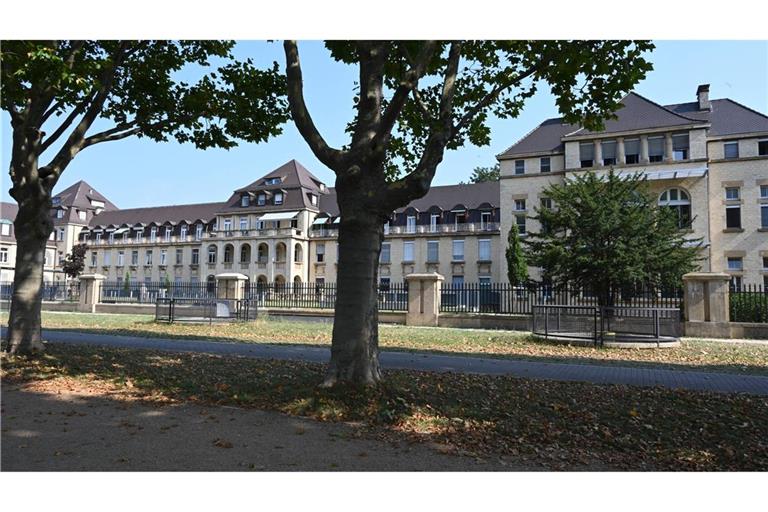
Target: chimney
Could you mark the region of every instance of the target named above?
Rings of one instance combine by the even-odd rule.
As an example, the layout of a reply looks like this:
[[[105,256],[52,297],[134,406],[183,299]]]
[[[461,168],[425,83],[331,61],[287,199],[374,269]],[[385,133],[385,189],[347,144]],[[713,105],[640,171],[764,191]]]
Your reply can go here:
[[[709,84],[703,84],[698,86],[697,90],[697,94],[698,106],[699,110],[711,110],[711,103],[709,99]]]

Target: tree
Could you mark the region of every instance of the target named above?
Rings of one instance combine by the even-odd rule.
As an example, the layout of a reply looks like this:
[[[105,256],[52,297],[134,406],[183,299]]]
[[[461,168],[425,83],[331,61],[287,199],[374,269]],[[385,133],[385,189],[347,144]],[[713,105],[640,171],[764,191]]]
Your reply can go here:
[[[490,142],[489,115],[505,118],[517,116],[525,103],[536,91],[539,84],[548,84],[565,119],[595,129],[618,108],[620,99],[653,67],[641,55],[654,47],[648,42],[614,41],[326,41],[332,59],[357,66],[359,73],[354,100],[357,114],[347,127],[350,142],[341,148],[331,148],[317,129],[305,103],[298,47],[296,41],[284,41],[289,104],[293,121],[317,158],[335,173],[336,196],[340,212],[338,277],[331,359],[323,384],[329,386],[339,382],[374,384],[381,379],[378,357],[377,303],[378,259],[383,238],[383,226],[393,211],[426,194],[446,149],[457,149],[467,142],[483,147]]]
[[[130,272],[126,271],[124,278],[123,285],[123,291],[125,296],[130,296],[131,288],[131,281],[130,283],[131,277]]]
[[[526,260],[523,246],[519,234],[517,224],[513,222],[508,234],[507,247],[505,253],[507,264],[507,272],[509,283],[514,286],[525,284],[528,279],[528,273]]]
[[[50,214],[52,190],[67,167],[80,151],[97,144],[135,136],[166,142],[170,136],[180,142],[190,142],[203,149],[211,147],[232,148],[238,139],[259,142],[281,132],[279,127],[287,118],[283,77],[275,65],[266,71],[255,68],[251,61],[236,62],[230,53],[234,43],[218,41],[3,41],[0,57],[2,72],[2,108],[10,114],[12,131],[12,150],[10,166],[11,195],[19,205],[15,226],[18,248],[8,331],[9,351],[28,354],[43,350],[40,335],[40,310],[45,242],[53,227]],[[188,82],[178,78],[190,68],[203,70],[200,79]],[[212,60],[222,63],[219,68],[208,72]],[[39,160],[50,153],[50,158],[42,165]]]
[[[623,178],[610,169],[608,173],[587,172],[562,185],[553,184],[542,193],[553,200],[555,209],[536,208],[534,218],[547,227],[539,232],[529,233],[526,243],[532,264],[541,267],[548,276],[559,283],[567,282],[594,291],[601,305],[613,305],[613,292],[619,289],[643,285],[658,287],[678,285],[683,274],[694,270],[697,266],[700,239],[694,240],[686,239],[678,226],[676,213],[667,208],[659,206],[648,190],[647,182],[640,172]]]
[[[500,179],[500,166],[498,163],[491,167],[475,167],[471,176],[470,177],[470,182],[475,183],[497,181]]]
[[[72,247],[71,252],[65,258],[62,264],[62,268],[65,274],[72,278],[77,278],[82,272],[84,268],[87,249],[87,244],[77,244]]]

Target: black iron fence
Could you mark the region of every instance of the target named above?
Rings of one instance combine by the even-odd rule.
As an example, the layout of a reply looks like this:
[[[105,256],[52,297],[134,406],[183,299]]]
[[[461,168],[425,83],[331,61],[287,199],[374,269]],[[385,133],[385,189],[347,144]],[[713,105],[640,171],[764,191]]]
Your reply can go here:
[[[744,285],[740,286],[731,286],[729,295],[730,321],[735,322],[768,323],[768,289],[760,285]]]
[[[42,289],[42,301],[66,302],[70,301],[75,302],[79,300],[80,294],[80,284],[76,281],[62,283],[44,283]],[[0,300],[4,302],[10,301],[13,293],[14,286],[13,282],[0,282]]]
[[[440,312],[468,312],[518,314],[531,315],[535,304],[550,304],[580,306],[597,306],[600,302],[595,294],[583,288],[566,285],[554,285],[543,283],[533,283],[517,286],[513,286],[507,283],[443,283],[441,295]],[[667,289],[644,287],[634,287],[614,290],[611,294],[613,306],[681,308],[683,293],[681,288]]]
[[[246,298],[255,299],[261,307],[323,309],[334,309],[337,295],[337,283],[249,283],[246,289]],[[408,295],[407,283],[383,283],[378,286],[378,302],[379,310],[386,311],[407,311]]]
[[[155,303],[158,298],[180,298],[193,299],[216,298],[216,283],[196,282],[176,282],[172,283],[162,282],[106,281],[102,283],[100,301],[106,303]]]
[[[216,321],[243,321],[256,320],[258,307],[255,301],[247,299],[205,298],[185,298],[164,297],[155,299],[155,320],[172,323],[176,321],[195,322],[206,322],[210,324]]]

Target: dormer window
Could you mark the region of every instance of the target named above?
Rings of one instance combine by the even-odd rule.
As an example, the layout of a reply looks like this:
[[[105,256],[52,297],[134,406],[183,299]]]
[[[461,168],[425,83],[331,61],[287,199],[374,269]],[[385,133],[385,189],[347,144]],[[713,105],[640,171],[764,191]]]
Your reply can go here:
[[[61,198],[59,197],[56,197],[52,198],[52,205],[55,206],[59,205],[61,202]]]
[[[85,221],[87,217],[87,215],[86,211],[79,210],[78,212],[78,216],[80,220]]]
[[[672,136],[673,148],[673,159],[677,161],[683,160],[687,160],[689,157],[689,136],[686,132],[685,134],[677,134]]]
[[[271,185],[280,184],[281,182],[281,178],[279,177],[274,177],[272,178],[267,178],[265,181],[265,185]]]
[[[594,161],[594,144],[590,142],[591,143],[582,143],[579,145],[580,157],[580,168],[586,168],[593,167]]]
[[[56,218],[61,219],[64,217],[64,210],[62,209],[60,209],[56,211]]]
[[[264,206],[266,203],[266,195],[262,193],[257,196],[257,205],[260,206]]]
[[[309,194],[310,200],[311,205],[316,206],[317,206],[318,202],[318,196],[317,196],[313,194]]]
[[[241,207],[249,207],[250,205],[250,196],[247,194],[245,194],[241,196],[241,204],[240,202]]]
[[[95,208],[104,208],[105,204],[104,202],[92,199],[91,202],[90,200],[92,206]]]
[[[276,192],[274,195],[274,204],[277,205],[282,205],[283,203],[284,196],[282,192]]]

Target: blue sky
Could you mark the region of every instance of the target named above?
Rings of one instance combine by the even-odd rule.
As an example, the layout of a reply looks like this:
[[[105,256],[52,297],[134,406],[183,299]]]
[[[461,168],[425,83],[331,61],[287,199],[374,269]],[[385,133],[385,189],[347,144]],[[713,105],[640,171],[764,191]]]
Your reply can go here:
[[[334,175],[314,157],[292,124],[288,123],[282,135],[263,144],[243,144],[232,150],[196,150],[192,145],[180,145],[174,142],[159,143],[133,138],[94,146],[80,153],[66,170],[56,188],[57,192],[83,178],[121,208],[217,201],[224,201],[233,190],[250,182],[294,157],[331,187],[334,181]],[[764,113],[768,113],[768,41],[661,41],[651,56],[654,68],[635,91],[663,105],[694,100],[696,87],[703,83],[711,84],[710,98],[728,97]],[[333,62],[320,42],[301,42],[300,49],[305,81],[305,94],[310,111],[319,128],[330,144],[339,146],[346,142],[345,125],[353,117],[351,91],[357,69]],[[552,95],[542,90],[530,100],[517,120],[490,120],[492,139],[490,147],[469,146],[447,153],[435,177],[434,184],[451,184],[467,180],[474,167],[492,165],[496,155],[512,144],[546,118],[558,116]],[[253,57],[257,63],[283,62],[282,46],[278,43],[242,42],[236,48],[237,57]],[[10,201],[8,169],[10,157],[10,127],[8,115],[3,111],[0,125],[2,178],[2,201]]]

